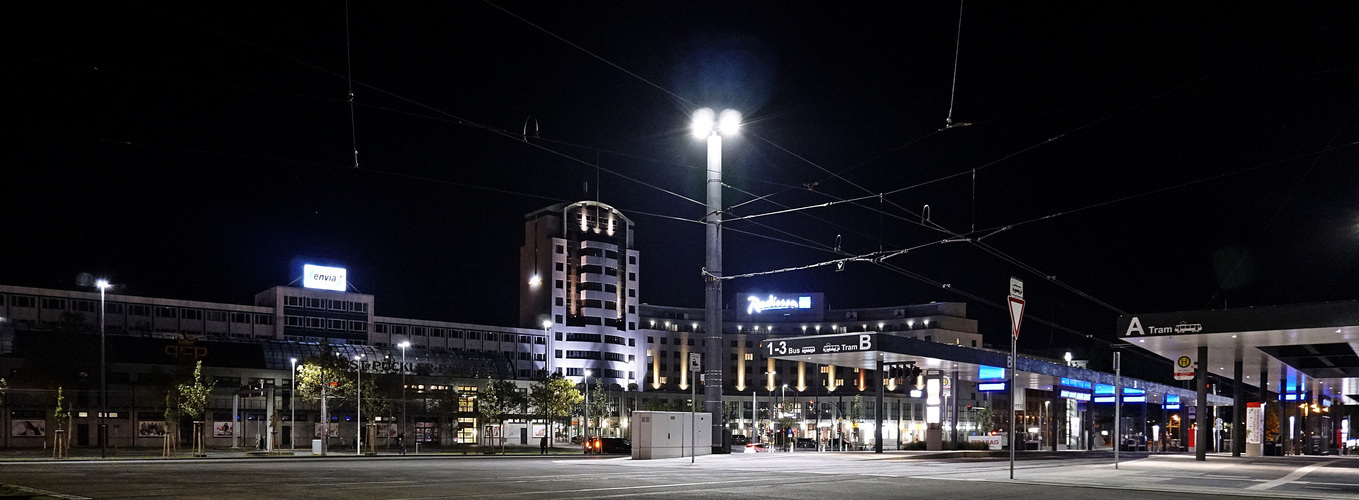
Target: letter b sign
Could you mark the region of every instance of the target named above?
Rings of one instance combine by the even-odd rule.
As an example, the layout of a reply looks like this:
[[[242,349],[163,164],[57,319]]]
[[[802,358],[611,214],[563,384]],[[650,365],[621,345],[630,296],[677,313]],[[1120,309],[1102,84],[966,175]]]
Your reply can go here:
[[[864,335],[860,335],[859,348],[861,350],[868,350],[872,349],[871,336],[866,334]]]

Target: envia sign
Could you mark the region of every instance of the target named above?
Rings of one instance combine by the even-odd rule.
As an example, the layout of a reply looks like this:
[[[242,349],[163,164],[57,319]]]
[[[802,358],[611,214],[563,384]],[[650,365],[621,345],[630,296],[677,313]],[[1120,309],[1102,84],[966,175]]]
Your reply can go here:
[[[347,291],[346,271],[344,268],[320,266],[308,264],[303,265],[303,286],[307,288],[337,291],[343,292]]]

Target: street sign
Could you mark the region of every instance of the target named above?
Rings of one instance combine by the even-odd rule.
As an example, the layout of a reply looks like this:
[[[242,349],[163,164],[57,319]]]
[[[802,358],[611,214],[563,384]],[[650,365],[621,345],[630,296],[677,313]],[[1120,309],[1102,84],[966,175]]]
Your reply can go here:
[[[690,373],[696,373],[701,371],[701,354],[699,353],[691,352],[689,355],[689,367]]]
[[[1024,297],[1024,288],[1022,280],[1012,277],[1010,279],[1010,292],[1009,296],[1021,299]]]
[[[1012,329],[1013,337],[1017,339],[1020,329],[1025,302],[1022,298],[1011,296],[1008,298],[1009,304],[1009,309]]]
[[[1174,369],[1174,380],[1193,380],[1195,377],[1195,367],[1193,362],[1189,356],[1180,356],[1177,360]]]

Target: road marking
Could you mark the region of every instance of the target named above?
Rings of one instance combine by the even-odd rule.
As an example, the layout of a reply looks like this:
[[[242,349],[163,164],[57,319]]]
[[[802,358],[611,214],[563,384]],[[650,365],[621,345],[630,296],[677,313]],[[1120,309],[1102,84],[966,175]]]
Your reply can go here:
[[[1247,489],[1269,489],[1289,483],[1306,475],[1307,474],[1327,465],[1326,463],[1319,463],[1300,468],[1281,478],[1247,487]]]

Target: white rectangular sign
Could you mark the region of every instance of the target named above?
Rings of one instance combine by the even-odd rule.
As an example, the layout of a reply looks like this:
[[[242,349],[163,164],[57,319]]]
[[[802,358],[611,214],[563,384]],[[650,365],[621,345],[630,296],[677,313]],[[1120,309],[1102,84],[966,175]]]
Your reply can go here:
[[[1009,296],[1022,299],[1024,298],[1024,286],[1022,280],[1012,277],[1010,279],[1010,291]]]
[[[319,266],[309,264],[305,264],[303,268],[303,286],[307,288],[345,292],[347,288],[346,275],[346,270],[343,268]]]

